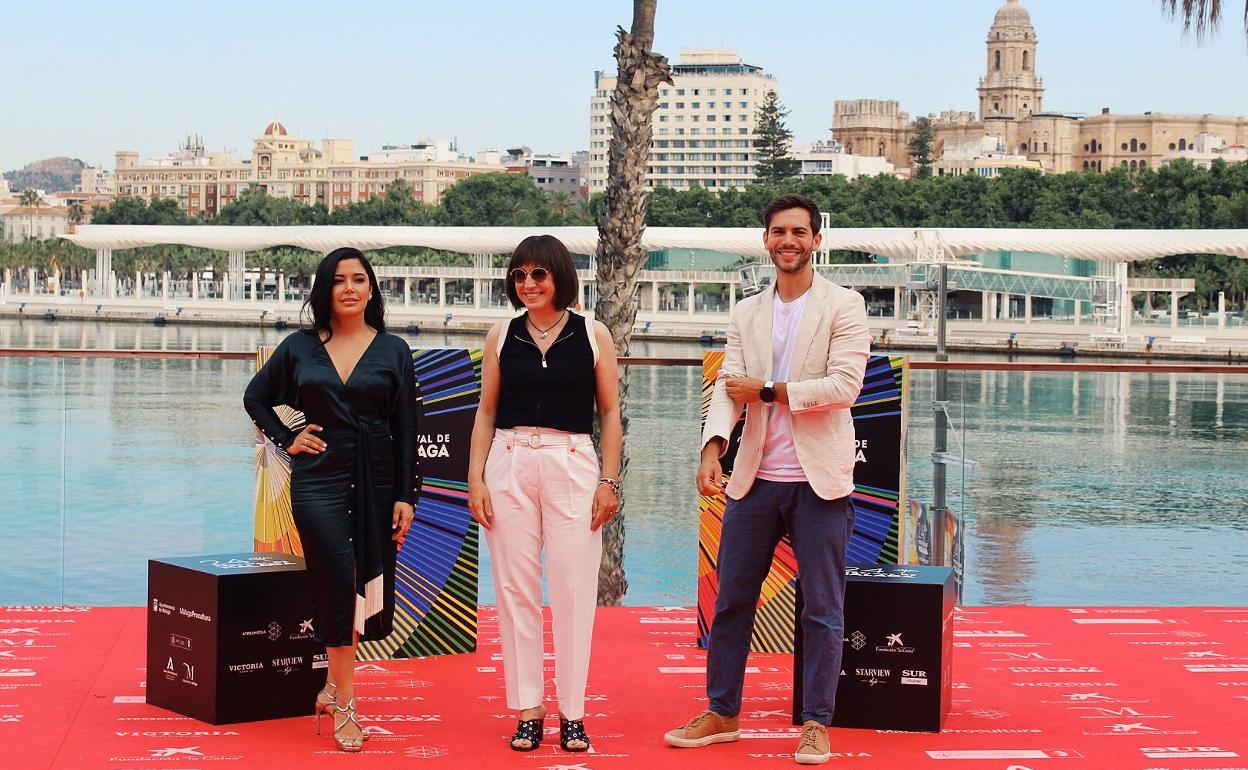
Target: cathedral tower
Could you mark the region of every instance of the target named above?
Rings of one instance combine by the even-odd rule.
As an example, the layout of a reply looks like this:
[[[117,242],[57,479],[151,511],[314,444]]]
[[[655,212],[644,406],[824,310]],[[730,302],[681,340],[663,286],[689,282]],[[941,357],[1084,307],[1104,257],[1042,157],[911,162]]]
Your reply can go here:
[[[987,70],[979,85],[979,115],[981,120],[1004,118],[1018,120],[1042,111],[1043,87],[1042,80],[1036,76],[1036,35],[1027,10],[1016,0],[1008,0],[996,13],[987,38]]]

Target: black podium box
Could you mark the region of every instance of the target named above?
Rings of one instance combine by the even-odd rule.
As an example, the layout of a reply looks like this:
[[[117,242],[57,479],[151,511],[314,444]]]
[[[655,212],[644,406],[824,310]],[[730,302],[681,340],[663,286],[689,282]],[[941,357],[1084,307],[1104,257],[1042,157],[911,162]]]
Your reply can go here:
[[[952,619],[956,598],[952,568],[944,567],[906,566],[871,564],[848,566],[845,605],[845,642],[832,726],[911,731],[939,732],[951,704]],[[794,722],[800,724],[801,684],[801,635],[795,627]],[[798,586],[798,617],[801,612],[801,594]]]
[[[315,642],[309,580],[301,557],[278,553],[233,553],[148,560],[147,702],[211,724],[224,724],[311,714],[315,696],[324,681],[329,663],[324,648]]]

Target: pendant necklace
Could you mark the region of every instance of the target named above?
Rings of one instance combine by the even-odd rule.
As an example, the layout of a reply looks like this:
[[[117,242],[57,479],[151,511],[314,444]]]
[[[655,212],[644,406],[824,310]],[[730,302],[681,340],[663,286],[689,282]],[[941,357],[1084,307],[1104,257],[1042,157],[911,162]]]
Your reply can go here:
[[[533,329],[538,332],[541,339],[546,339],[550,331],[556,326],[563,321],[567,311],[565,309],[559,316],[556,321],[545,329],[542,329],[532,322],[531,317],[526,314],[526,320]]]

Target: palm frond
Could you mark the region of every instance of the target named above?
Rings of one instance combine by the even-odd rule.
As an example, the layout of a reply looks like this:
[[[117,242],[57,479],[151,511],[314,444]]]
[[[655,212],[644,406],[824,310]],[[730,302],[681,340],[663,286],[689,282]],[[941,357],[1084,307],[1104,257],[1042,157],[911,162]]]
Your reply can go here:
[[[1162,9],[1172,18],[1177,18],[1182,20],[1185,33],[1193,33],[1198,40],[1203,40],[1217,31],[1223,19],[1223,0],[1161,0]],[[1248,2],[1245,2],[1244,21],[1245,34],[1248,35]]]

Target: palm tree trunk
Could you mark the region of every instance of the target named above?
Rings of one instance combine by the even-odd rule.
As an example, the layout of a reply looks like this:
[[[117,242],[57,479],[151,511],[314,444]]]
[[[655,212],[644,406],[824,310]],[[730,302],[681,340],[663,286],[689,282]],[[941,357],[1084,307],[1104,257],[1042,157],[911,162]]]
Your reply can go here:
[[[634,0],[634,15],[631,33],[619,27],[615,51],[618,72],[611,113],[612,135],[609,147],[608,178],[603,215],[598,223],[599,236],[596,256],[598,297],[594,314],[611,332],[617,355],[628,356],[632,328],[636,315],[637,276],[647,257],[640,244],[645,224],[646,203],[645,174],[652,133],[652,115],[657,107],[659,84],[671,82],[671,70],[665,57],[651,51],[657,0]],[[624,509],[603,528],[604,548],[599,577],[598,602],[602,605],[619,605],[628,588],[623,562],[625,516]],[[620,407],[622,426],[627,437],[628,369],[620,369]],[[628,464],[626,451],[621,461],[621,480],[625,475]]]

